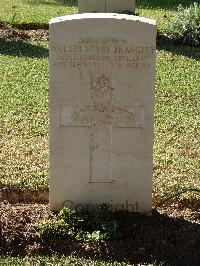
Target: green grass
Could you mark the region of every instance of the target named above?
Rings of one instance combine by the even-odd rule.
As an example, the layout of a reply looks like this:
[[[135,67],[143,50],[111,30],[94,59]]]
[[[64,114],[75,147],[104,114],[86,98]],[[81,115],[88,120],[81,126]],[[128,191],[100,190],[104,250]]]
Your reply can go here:
[[[77,1],[73,0],[4,0],[1,4],[0,16],[0,20],[9,23],[13,22],[16,23],[22,23],[47,24],[52,17],[56,17],[69,14],[76,13],[77,11]]]
[[[7,257],[1,258],[0,256],[0,266],[7,266],[11,265],[16,266],[40,266],[38,265],[46,266],[44,265],[52,266],[50,265],[68,266],[72,265],[72,266],[76,265],[77,266],[124,266],[132,265],[131,264],[120,262],[122,263],[113,262],[109,262],[97,261],[90,259],[78,258],[74,256],[64,257],[65,256],[59,257],[54,256],[52,257],[23,257],[25,258],[17,257]],[[161,266],[162,264],[146,264],[144,265],[151,266]]]
[[[1,122],[0,155],[0,182],[4,184],[11,184],[29,188],[46,188],[48,185],[48,56],[47,43],[14,43],[6,42],[1,40],[0,45],[0,64],[1,68],[0,99],[1,110],[0,115]],[[198,48],[179,47],[165,46],[157,51],[157,82],[156,91],[155,124],[154,167],[154,193],[159,198],[166,194],[173,193],[181,188],[196,187],[200,187],[200,168],[199,164],[200,144],[199,118],[200,116],[200,78],[199,73],[200,67],[200,63],[199,59],[200,55]],[[182,197],[195,198],[195,194],[187,194]]]
[[[30,187],[40,187],[47,186],[48,136],[48,98],[48,79],[47,44],[41,44],[38,46],[33,43],[24,43],[6,42],[1,40],[1,56],[0,54],[1,69],[0,102],[1,110],[0,121],[1,119],[0,160],[0,176],[1,182],[5,183],[18,184]]]
[[[22,24],[26,23],[37,24],[47,24],[51,18],[79,12],[78,11],[77,4],[77,0],[5,0],[1,2],[0,17],[0,21],[8,23]],[[189,7],[195,0],[137,0],[136,3],[136,13],[141,16],[144,16],[158,20],[158,26],[160,31],[163,31],[165,27],[165,23],[170,16],[176,11],[179,4]],[[199,2],[198,0],[195,2]]]
[[[48,188],[48,54],[47,43],[15,42],[0,39],[0,67],[1,71],[0,96],[0,117],[1,121],[0,128],[0,182],[4,184],[18,185],[22,187],[33,188]],[[166,194],[173,193],[183,188],[200,186],[200,172],[199,159],[200,149],[199,138],[200,96],[199,89],[200,79],[199,75],[200,67],[200,53],[198,48],[178,47],[167,46],[159,49],[157,55],[157,72],[155,134],[154,157],[154,194],[159,198]],[[51,17],[77,12],[76,1],[70,0],[4,0],[1,5],[0,18],[4,21],[10,22],[15,14],[14,23],[47,23]],[[174,0],[163,1],[155,0],[137,0],[137,13],[149,17],[158,19],[159,28],[163,27],[166,19],[175,11],[180,3],[187,7],[194,1]],[[195,197],[193,193],[182,196],[190,198]]]
[[[154,191],[156,195],[160,197],[167,193],[178,191],[182,188],[195,187],[200,188],[200,166],[199,162],[200,148],[200,124],[199,120],[200,116],[200,78],[199,74],[200,68],[200,50],[188,47],[168,46],[163,48],[168,50],[159,50],[157,56],[157,81],[156,94],[155,127],[154,163]],[[182,195],[191,198],[193,195]]]
[[[184,6],[184,7],[188,7],[195,2],[199,2],[199,0],[149,0],[137,0],[136,3],[136,8],[137,6],[136,12],[138,15],[143,16],[149,18],[155,19],[157,20],[158,30],[163,33],[166,29],[166,22],[168,21],[169,17],[173,15],[177,10],[177,9],[180,4]]]

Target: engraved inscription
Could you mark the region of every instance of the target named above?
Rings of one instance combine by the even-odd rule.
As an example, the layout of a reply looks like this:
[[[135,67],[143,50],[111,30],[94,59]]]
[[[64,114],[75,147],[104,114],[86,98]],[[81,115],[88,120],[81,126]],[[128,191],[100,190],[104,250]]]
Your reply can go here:
[[[78,110],[70,110],[70,108],[61,106],[61,127],[90,127],[90,132],[91,136],[90,143],[90,183],[113,183],[114,181],[112,174],[112,133],[113,127],[130,128],[143,128],[144,118],[143,109],[134,107],[132,108],[125,108],[116,101],[114,94],[114,89],[112,86],[112,79],[110,76],[103,74],[91,74],[91,86],[89,104],[85,107]]]
[[[108,38],[80,38],[75,44],[67,45],[62,45],[52,44],[50,47],[51,53],[54,54],[54,59],[53,66],[69,66],[74,69],[81,68],[87,68],[92,69],[105,67],[112,68],[130,68],[134,69],[148,67],[150,63],[155,50],[155,46],[141,45],[135,46],[129,45],[126,41],[122,39]]]

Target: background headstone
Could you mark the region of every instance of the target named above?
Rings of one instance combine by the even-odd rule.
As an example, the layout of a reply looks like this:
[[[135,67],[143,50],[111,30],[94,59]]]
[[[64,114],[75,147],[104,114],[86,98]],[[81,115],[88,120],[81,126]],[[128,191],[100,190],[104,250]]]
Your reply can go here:
[[[126,11],[133,12],[134,14],[135,10],[135,0],[78,0],[78,7],[79,13],[96,13],[94,12],[103,13],[120,13]]]
[[[156,28],[155,21],[134,16],[114,14],[94,14],[90,13],[63,17],[52,19],[50,23],[50,159],[50,206],[52,210],[58,210],[65,206],[75,208],[80,205],[93,207],[97,204],[106,202],[111,204],[114,210],[124,210],[144,212],[151,210],[153,156],[153,124],[155,67],[156,37]]]

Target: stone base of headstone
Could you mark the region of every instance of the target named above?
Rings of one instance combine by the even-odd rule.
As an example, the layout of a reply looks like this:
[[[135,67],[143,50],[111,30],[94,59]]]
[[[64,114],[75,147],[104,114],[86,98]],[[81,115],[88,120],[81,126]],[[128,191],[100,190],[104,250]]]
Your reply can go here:
[[[49,46],[50,54],[49,66],[50,70],[50,209],[59,210],[65,206],[75,209],[81,206],[91,209],[95,208],[97,204],[109,203],[114,211],[120,210],[145,213],[151,210],[152,206],[153,141],[155,69],[156,47],[156,21],[135,16],[99,13],[95,14],[87,14],[73,15],[52,19],[50,23],[50,42]]]
[[[134,13],[135,11],[135,0],[97,0],[99,1],[91,0],[78,0],[78,9],[79,13],[117,13],[130,12]]]

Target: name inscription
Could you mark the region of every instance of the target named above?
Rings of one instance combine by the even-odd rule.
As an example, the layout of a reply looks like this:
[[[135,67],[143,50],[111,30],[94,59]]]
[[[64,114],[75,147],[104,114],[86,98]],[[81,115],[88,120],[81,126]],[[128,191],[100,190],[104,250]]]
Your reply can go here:
[[[142,46],[142,45],[135,46],[129,45],[126,41],[122,39],[106,38],[79,38],[76,44],[65,45],[51,44],[50,48],[53,60],[53,65],[56,67],[70,66],[70,67],[75,69],[80,68],[88,68],[90,69],[110,67],[113,68],[131,68],[135,69],[140,68],[149,67],[151,63],[151,59],[155,52],[155,47],[147,45]]]

